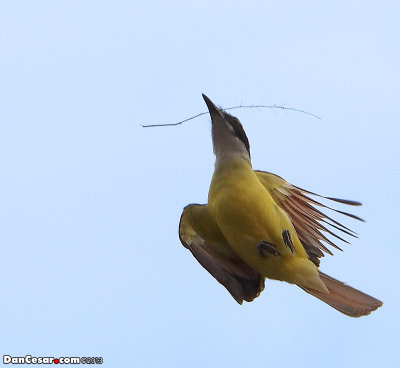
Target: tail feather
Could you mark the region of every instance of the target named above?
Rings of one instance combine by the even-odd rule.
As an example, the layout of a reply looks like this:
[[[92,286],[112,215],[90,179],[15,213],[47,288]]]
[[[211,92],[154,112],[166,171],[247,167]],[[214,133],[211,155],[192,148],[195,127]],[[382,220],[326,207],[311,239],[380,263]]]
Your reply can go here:
[[[370,314],[370,313],[384,304],[381,301],[341,282],[321,272],[319,272],[321,279],[329,291],[328,294],[302,286],[299,286],[308,293],[318,298],[332,307],[345,314],[352,317],[358,317]]]

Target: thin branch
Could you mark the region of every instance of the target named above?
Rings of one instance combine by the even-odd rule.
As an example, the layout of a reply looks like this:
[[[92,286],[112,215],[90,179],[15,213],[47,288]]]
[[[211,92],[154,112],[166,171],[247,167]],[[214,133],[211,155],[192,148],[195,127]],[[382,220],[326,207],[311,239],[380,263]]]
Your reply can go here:
[[[139,124],[144,128],[152,127],[169,126],[175,126],[183,124],[183,123],[196,118],[200,116],[208,114],[210,112],[206,111],[208,112],[203,112],[189,118],[183,120],[176,123],[162,124],[153,124],[147,125]]]
[[[225,111],[243,108],[263,108],[278,109],[299,112],[308,115],[309,115],[318,119],[320,120],[322,119],[318,116],[312,113],[308,112],[304,110],[288,107],[276,105],[239,105],[234,107],[222,108],[221,110]],[[151,124],[147,125],[139,124],[144,128],[154,127],[171,126],[177,126],[182,124],[188,121],[210,113],[207,111],[198,114],[189,118],[183,120],[176,123],[162,124]]]

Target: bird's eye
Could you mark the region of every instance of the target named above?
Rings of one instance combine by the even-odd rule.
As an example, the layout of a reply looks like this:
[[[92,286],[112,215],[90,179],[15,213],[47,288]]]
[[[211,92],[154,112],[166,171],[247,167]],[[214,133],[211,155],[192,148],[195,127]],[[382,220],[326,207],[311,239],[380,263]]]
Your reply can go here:
[[[231,134],[235,135],[234,129],[231,124],[227,122],[226,124],[228,129]]]

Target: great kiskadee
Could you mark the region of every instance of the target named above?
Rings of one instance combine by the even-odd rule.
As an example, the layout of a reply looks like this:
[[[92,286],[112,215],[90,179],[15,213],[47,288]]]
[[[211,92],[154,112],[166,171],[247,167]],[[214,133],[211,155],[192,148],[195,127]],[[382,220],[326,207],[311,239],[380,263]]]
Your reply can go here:
[[[184,208],[179,224],[179,236],[182,243],[211,275],[226,288],[237,302],[252,301],[263,291],[265,278],[283,281],[294,284],[348,316],[357,317],[369,314],[382,305],[381,301],[347,285],[319,271],[320,258],[326,253],[332,254],[323,242],[341,249],[322,233],[330,234],[341,240],[346,241],[332,231],[336,230],[354,236],[354,232],[314,207],[318,206],[333,209],[309,197],[318,195],[295,186],[276,175],[266,172],[253,170],[250,157],[249,141],[239,120],[216,106],[208,97],[203,94],[212,120],[212,135],[213,147],[216,158],[214,173],[209,190],[208,205],[190,204]],[[357,202],[328,197],[322,198],[350,205],[361,205]],[[358,219],[358,217],[341,211],[336,212]]]

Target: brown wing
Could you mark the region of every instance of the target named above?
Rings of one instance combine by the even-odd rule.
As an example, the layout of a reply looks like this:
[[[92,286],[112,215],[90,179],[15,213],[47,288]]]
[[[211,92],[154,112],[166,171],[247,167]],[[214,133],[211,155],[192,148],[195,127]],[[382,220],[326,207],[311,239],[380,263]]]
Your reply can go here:
[[[337,234],[340,232],[354,237],[358,237],[355,232],[333,219],[316,208],[316,206],[332,210],[336,212],[353,218],[362,221],[362,219],[349,213],[337,210],[323,204],[308,196],[307,194],[327,199],[333,201],[354,206],[361,206],[360,202],[329,197],[325,197],[295,186],[289,183],[282,178],[274,174],[261,171],[255,171],[260,181],[269,192],[277,204],[288,214],[305,249],[308,255],[310,260],[318,266],[320,262],[319,258],[324,256],[324,252],[332,255],[332,252],[322,243],[324,242],[340,250],[343,250],[331,240],[324,235],[324,232],[346,243],[350,243]]]
[[[206,205],[191,204],[185,207],[180,220],[179,229],[179,236],[182,243],[193,255],[202,266],[220,283],[224,286],[238,303],[242,304],[244,300],[249,302],[258,297],[264,288],[264,278],[258,273],[237,257],[230,248],[215,222],[208,213]]]

